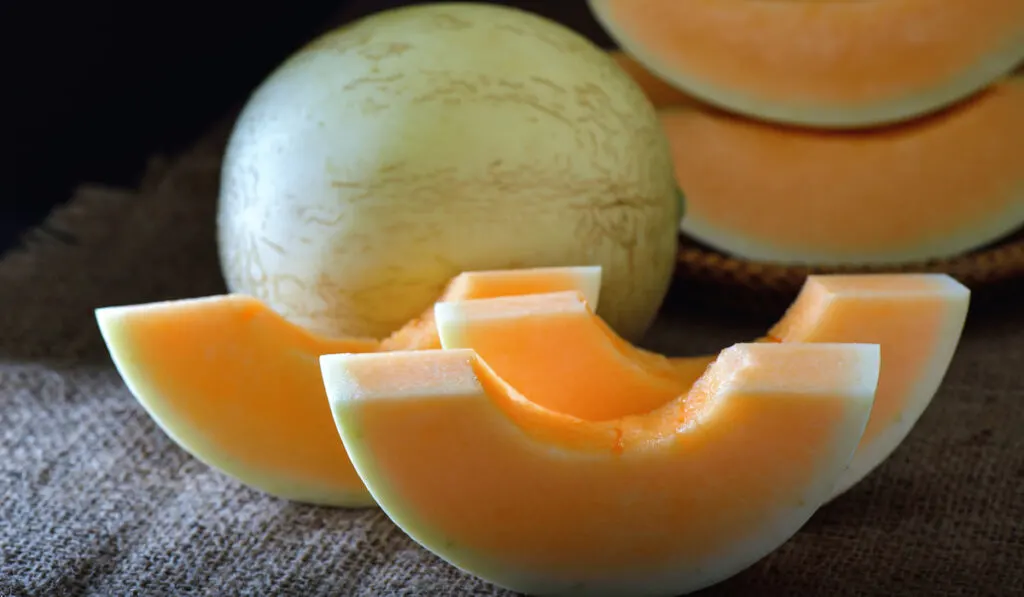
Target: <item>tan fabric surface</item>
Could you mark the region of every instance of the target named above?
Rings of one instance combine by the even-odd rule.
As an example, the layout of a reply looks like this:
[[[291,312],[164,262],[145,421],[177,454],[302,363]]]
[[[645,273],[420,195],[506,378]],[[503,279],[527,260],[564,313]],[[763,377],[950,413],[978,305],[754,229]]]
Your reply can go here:
[[[223,292],[215,256],[213,218],[221,135],[214,135],[177,164],[156,164],[139,194],[83,187],[73,202],[32,235],[28,249],[4,257],[0,269],[0,595],[507,595],[451,568],[412,543],[377,510],[345,511],[291,504],[256,493],[197,462],[171,443],[142,412],[111,365],[91,314],[94,307]],[[750,570],[706,592],[710,595],[911,596],[1024,595],[1024,306],[1017,305],[1001,316],[980,317],[975,312],[944,387],[909,439],[883,467],[847,495],[821,510],[796,538]],[[732,318],[668,309],[649,345],[674,354],[701,353],[756,334],[764,322],[729,323]]]

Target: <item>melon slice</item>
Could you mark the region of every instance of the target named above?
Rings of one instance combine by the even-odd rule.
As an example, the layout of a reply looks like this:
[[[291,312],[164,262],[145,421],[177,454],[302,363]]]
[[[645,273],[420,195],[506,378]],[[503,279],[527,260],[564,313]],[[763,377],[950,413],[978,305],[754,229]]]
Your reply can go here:
[[[759,341],[789,343],[865,343],[881,345],[882,369],[873,411],[850,467],[837,482],[835,496],[846,491],[890,455],[906,437],[935,394],[955,353],[968,310],[970,291],[950,277],[942,274],[811,275],[786,315]],[[577,417],[609,412],[616,416],[646,412],[653,397],[624,395],[610,398],[600,394],[602,387],[618,389],[635,377],[651,370],[667,388],[672,383],[663,379],[666,369],[672,370],[676,387],[687,387],[698,379],[716,357],[712,356],[670,359],[629,347],[604,325],[577,293],[563,292],[525,297],[515,300],[500,298],[436,304],[437,324],[443,348],[473,348],[501,377],[533,400]],[[587,398],[581,402],[567,402],[555,393],[559,390],[573,399]],[[567,380],[552,388],[550,378]]]
[[[458,275],[448,284],[439,301],[478,299],[506,296],[512,296],[562,291],[579,291],[596,311],[602,280],[602,266],[571,266],[471,271]],[[436,349],[441,347],[434,320],[434,306],[430,305],[417,319],[411,321],[381,342],[380,350]]]
[[[97,309],[96,315],[102,335],[117,369],[136,399],[169,437],[195,458],[255,489],[289,500],[326,505],[356,507],[374,503],[349,461],[330,417],[317,358],[326,353],[358,353],[392,349],[440,348],[432,312],[383,342],[365,339],[332,339],[319,336],[288,322],[262,302],[248,295],[226,295]],[[508,294],[575,289],[595,301],[601,281],[601,268],[588,266],[469,272],[452,279],[443,300],[479,298]]]
[[[906,263],[954,256],[1001,238],[1024,224],[1024,77],[1014,76],[947,111],[903,125],[859,132],[829,132],[788,128],[751,121],[693,103],[660,110],[661,123],[672,144],[677,180],[686,199],[687,213],[680,226],[684,233],[725,253],[752,261],[820,265]]]
[[[599,422],[583,420],[543,408],[507,384],[471,349],[322,356],[321,369],[339,433],[362,479],[387,515],[417,542],[455,566],[495,584],[528,594],[625,595],[675,595],[715,583],[754,563],[791,537],[822,503],[847,464],[867,420],[878,376],[879,352],[876,345],[747,344],[726,349],[691,390],[646,415]],[[573,394],[576,380],[553,378],[547,383]],[[561,357],[573,359],[573,349],[567,347]]]
[[[709,103],[762,120],[834,128],[886,124],[918,117],[968,97],[1010,72],[1024,57],[1024,3],[1019,0],[987,0],[982,7],[973,0],[943,0],[940,9],[935,0],[840,1],[662,0],[589,0],[593,12],[617,43],[665,81]]]

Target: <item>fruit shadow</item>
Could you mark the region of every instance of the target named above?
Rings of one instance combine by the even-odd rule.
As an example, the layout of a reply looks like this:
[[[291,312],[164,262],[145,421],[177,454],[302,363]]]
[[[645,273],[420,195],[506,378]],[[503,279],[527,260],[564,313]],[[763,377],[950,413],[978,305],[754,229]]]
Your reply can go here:
[[[749,312],[705,300],[704,289],[693,285],[689,280],[675,278],[663,302],[658,317],[645,336],[638,344],[643,348],[673,357],[695,356],[715,353],[735,343],[751,341],[764,334],[766,329],[781,316],[783,311]]]

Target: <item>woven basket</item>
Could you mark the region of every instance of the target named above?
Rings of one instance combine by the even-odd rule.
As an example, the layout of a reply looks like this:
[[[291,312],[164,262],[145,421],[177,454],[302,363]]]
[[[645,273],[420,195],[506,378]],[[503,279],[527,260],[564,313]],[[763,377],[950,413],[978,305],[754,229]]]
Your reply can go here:
[[[868,267],[820,267],[788,266],[753,262],[730,257],[682,236],[677,263],[676,278],[682,294],[710,306],[753,313],[777,313],[794,299],[808,275],[838,273],[922,272],[949,274],[971,289],[973,294],[988,298],[985,291],[997,291],[1008,286],[1016,288],[1024,279],[1024,228],[1012,236],[997,243],[951,259],[897,265]]]

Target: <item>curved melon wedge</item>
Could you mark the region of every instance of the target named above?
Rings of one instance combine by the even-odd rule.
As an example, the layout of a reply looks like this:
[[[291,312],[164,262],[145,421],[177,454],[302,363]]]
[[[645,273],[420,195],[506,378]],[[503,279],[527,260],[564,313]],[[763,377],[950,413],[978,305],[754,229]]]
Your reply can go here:
[[[902,442],[935,395],[956,350],[967,314],[971,292],[952,278],[941,274],[810,275],[794,304],[761,341],[789,343],[865,343],[881,345],[882,371],[872,415],[849,468],[836,485],[835,496],[847,490],[887,458]],[[616,416],[647,412],[662,395],[601,395],[602,388],[619,389],[631,378],[615,369],[618,361],[631,362],[630,376],[654,375],[673,378],[676,387],[688,387],[703,374],[716,356],[667,359],[629,346],[613,334],[576,293],[564,292],[518,298],[499,298],[436,304],[437,324],[443,348],[473,348],[496,372],[522,392],[554,409],[587,419],[594,412]],[[550,379],[567,380],[552,385]],[[567,386],[580,392],[564,392]],[[579,402],[566,402],[568,395]]]
[[[410,323],[405,330],[382,342],[365,339],[332,339],[318,336],[290,323],[257,299],[241,295],[217,296],[97,309],[96,315],[103,338],[121,377],[148,414],[174,442],[200,461],[260,491],[289,500],[335,506],[358,507],[374,504],[350,463],[331,420],[317,360],[321,354],[440,347],[432,315]],[[453,300],[575,288],[596,301],[602,275],[599,266],[466,272],[453,279],[443,298]]]
[[[1024,3],[1019,0],[988,0],[983,4],[970,0],[912,0],[783,2],[739,0],[588,0],[593,13],[620,46],[665,81],[709,103],[762,120],[826,128],[863,127],[909,120],[965,99],[1013,70],[1024,57]]]
[[[174,442],[203,463],[265,493],[291,500],[319,504],[358,507],[373,504],[337,437],[323,403],[323,386],[317,374],[317,357],[328,352],[358,353],[377,350],[378,343],[370,340],[328,340],[291,324],[258,300],[241,294],[208,297],[98,309],[95,316],[115,366],[133,395],[157,424]]]
[[[872,343],[881,346],[882,367],[872,414],[850,466],[837,483],[835,495],[842,494],[870,473],[896,450],[913,428],[938,391],[957,349],[969,310],[970,290],[949,276],[944,274],[810,275],[797,298],[781,319],[768,331],[767,338],[777,342]],[[714,356],[672,359],[679,372],[689,371],[680,380],[694,379]]]
[[[721,581],[761,559],[791,537],[827,497],[848,462],[868,418],[878,374],[879,350],[873,345],[748,344],[727,348],[692,389],[649,414],[600,422],[586,421],[540,407],[499,378],[471,349],[322,356],[320,365],[338,430],[360,476],[387,515],[413,539],[453,565],[497,585],[534,595],[677,595]],[[552,379],[550,383],[572,393],[572,380]]]
[[[1024,225],[1024,76],[1009,77],[949,110],[899,126],[852,132],[802,130],[755,122],[692,103],[663,108],[658,115],[672,146],[677,181],[686,199],[687,212],[680,225],[684,233],[723,252],[752,261],[822,265],[913,262],[954,256],[996,240]]]

